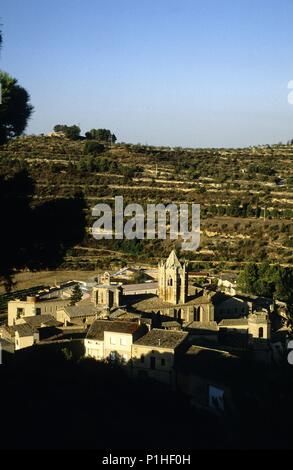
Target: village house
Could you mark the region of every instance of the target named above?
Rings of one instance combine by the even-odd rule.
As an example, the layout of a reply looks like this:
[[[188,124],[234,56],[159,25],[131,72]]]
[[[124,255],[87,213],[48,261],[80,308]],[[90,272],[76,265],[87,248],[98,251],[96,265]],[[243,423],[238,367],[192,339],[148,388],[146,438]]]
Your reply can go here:
[[[100,334],[103,338],[96,341],[96,348],[92,347],[95,343],[89,343],[95,327],[90,327],[98,321],[106,321],[128,324],[140,324],[147,328],[150,338],[159,330],[171,338],[173,333],[188,335],[193,344],[205,341],[221,344],[233,343],[234,339],[237,346],[245,349],[253,347],[257,354],[263,349],[267,349],[267,343],[271,337],[271,317],[275,304],[269,299],[240,295],[229,295],[210,286],[203,287],[190,285],[187,262],[180,262],[175,251],[172,251],[167,260],[159,261],[157,282],[145,282],[138,284],[123,284],[111,281],[111,275],[107,272],[99,278],[99,284],[91,284],[91,292],[86,291],[88,296],[73,306],[69,305],[68,288],[73,288],[70,282],[61,287],[66,290],[66,299],[60,291],[49,290],[41,296],[29,297],[25,300],[12,300],[8,306],[8,325],[13,326],[24,322],[25,318],[50,314],[66,328],[82,328],[85,335],[89,327],[87,339],[87,354],[105,360],[105,356],[115,352],[114,344],[107,344],[109,334],[107,328]],[[129,343],[130,337],[126,337],[121,351],[131,359],[132,353],[123,351]],[[132,335],[132,341],[136,342],[137,338]]]
[[[237,274],[231,273],[226,273],[221,275],[218,279],[218,286],[221,290],[222,291],[229,295],[235,296],[237,293]]]
[[[175,385],[174,361],[178,352],[184,347],[188,334],[187,332],[157,329],[153,329],[134,342],[132,348],[132,362],[134,375],[146,377],[168,384],[174,388]]]
[[[11,326],[17,324],[18,320],[22,320],[23,318],[28,317],[43,315],[49,314],[56,318],[56,314],[57,310],[69,304],[70,300],[69,298],[65,299],[56,297],[47,299],[40,298],[35,296],[29,296],[24,300],[13,300],[8,303],[8,325]]]
[[[98,312],[96,306],[88,300],[85,300],[80,302],[74,306],[67,305],[60,308],[56,311],[56,319],[65,326],[70,326],[74,325],[79,326],[90,326],[97,317]]]
[[[33,328],[29,325],[25,323],[17,325],[11,326],[5,326],[1,328],[1,338],[6,341],[13,345],[14,350],[17,351],[26,348],[31,347],[39,341],[39,335],[38,330]]]
[[[214,347],[206,347],[192,345],[184,353],[177,356],[175,363],[175,368],[177,389],[181,391],[190,398],[191,404],[200,409],[221,415],[225,413],[232,414],[235,409],[233,398],[231,383],[236,374],[239,373],[240,359],[233,354],[225,350]]]
[[[96,320],[91,326],[87,334],[85,341],[85,355],[99,360],[121,361],[126,363],[131,360],[132,354],[132,346],[135,340],[137,339],[148,331],[147,327],[139,322],[135,321],[131,322],[127,321],[107,320]]]

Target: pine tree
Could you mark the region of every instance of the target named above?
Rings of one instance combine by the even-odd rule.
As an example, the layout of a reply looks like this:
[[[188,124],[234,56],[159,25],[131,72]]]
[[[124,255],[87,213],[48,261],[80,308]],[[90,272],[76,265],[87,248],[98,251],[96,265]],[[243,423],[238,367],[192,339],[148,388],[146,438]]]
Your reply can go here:
[[[83,295],[80,287],[79,284],[76,284],[73,289],[70,305],[73,306],[77,303],[82,299],[82,295]]]

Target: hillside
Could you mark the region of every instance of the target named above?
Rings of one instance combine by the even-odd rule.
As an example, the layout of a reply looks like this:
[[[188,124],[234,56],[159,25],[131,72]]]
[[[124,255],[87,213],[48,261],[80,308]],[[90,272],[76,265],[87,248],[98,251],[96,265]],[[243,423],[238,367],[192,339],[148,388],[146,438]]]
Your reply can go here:
[[[86,212],[87,224],[90,229],[94,221],[90,213],[95,204],[102,201],[112,203],[114,196],[123,195],[126,203],[135,202],[144,205],[149,202],[158,203],[201,203],[202,240],[200,249],[195,253],[184,253],[193,263],[193,268],[237,269],[245,263],[252,260],[259,262],[266,260],[293,267],[293,145],[266,146],[241,149],[188,149],[119,144],[107,149],[102,155],[94,156],[85,155],[85,142],[58,138],[29,136],[16,139],[0,149],[1,174],[10,175],[17,170],[26,168],[35,182],[34,204],[55,198],[70,197],[81,191],[86,201]],[[170,251],[171,242],[154,241],[97,241],[88,233],[83,242],[68,252],[62,268],[91,270],[133,261],[143,264],[153,262]]]

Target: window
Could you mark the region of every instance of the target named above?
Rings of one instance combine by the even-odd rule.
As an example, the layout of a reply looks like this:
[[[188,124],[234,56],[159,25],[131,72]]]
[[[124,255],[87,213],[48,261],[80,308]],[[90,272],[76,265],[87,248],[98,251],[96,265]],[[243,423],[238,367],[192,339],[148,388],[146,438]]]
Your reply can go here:
[[[36,308],[36,313],[37,317],[39,315],[41,315],[41,308]]]
[[[259,338],[263,338],[264,336],[264,330],[261,326],[259,329]]]
[[[24,308],[17,308],[17,318],[19,318],[25,314]]]
[[[110,344],[112,345],[116,345],[116,338],[112,337],[110,337]]]
[[[125,338],[121,338],[120,341],[120,345],[123,346],[127,346],[127,342]]]

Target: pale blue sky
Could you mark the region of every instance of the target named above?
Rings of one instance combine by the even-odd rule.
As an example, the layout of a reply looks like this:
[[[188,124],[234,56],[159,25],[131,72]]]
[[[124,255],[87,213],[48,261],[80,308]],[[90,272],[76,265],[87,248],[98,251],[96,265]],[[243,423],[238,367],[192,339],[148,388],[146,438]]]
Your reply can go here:
[[[120,141],[177,146],[241,146],[286,141],[293,136],[293,107],[288,104],[288,82],[293,79],[293,0],[45,0],[1,0],[0,15],[3,24],[4,40],[0,67],[16,77],[29,91],[36,110],[27,131],[36,133],[49,132],[56,123],[80,124],[83,131],[96,127],[105,127],[113,130]]]

